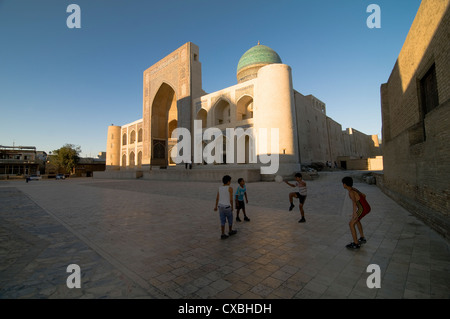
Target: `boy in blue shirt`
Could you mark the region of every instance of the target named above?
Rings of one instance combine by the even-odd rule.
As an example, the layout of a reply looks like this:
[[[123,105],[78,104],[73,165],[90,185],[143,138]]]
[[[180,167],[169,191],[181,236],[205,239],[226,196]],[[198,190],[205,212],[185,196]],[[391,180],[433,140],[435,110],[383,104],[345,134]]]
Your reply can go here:
[[[239,186],[238,186],[235,194],[236,204],[237,214],[236,221],[241,223],[241,218],[240,220],[239,215],[240,209],[242,209],[244,216],[244,221],[250,221],[246,214],[245,208],[245,204],[246,203],[248,203],[245,182],[243,178],[239,178],[238,181]],[[244,204],[244,198],[245,196],[245,202]]]

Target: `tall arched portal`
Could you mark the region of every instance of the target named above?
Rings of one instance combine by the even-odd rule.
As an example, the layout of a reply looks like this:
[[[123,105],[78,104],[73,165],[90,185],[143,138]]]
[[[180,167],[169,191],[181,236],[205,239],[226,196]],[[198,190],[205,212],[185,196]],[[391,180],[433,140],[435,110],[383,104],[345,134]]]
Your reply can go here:
[[[163,83],[156,94],[152,104],[151,117],[151,135],[152,139],[151,144],[152,153],[151,160],[151,165],[164,167],[169,165],[169,152],[171,145],[173,142],[170,135],[177,126],[178,115],[176,94],[173,88],[167,84]]]

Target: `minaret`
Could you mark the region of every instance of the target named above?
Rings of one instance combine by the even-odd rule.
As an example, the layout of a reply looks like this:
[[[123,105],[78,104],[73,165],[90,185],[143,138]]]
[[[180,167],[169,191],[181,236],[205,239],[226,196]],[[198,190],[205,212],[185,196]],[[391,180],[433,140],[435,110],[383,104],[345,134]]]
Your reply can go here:
[[[279,170],[276,175],[288,176],[300,170],[297,136],[296,134],[297,130],[295,118],[295,109],[291,70],[290,66],[279,63],[274,63],[263,67],[258,71],[255,89],[254,106],[254,123],[255,133],[258,134],[260,129],[266,128],[269,132],[273,128],[278,129],[279,137],[278,149],[274,150],[268,147],[269,152],[279,154]],[[261,151],[259,147],[259,141],[257,141],[257,155],[261,156]]]
[[[121,127],[112,125],[108,127],[107,143],[106,154],[106,170],[120,170],[120,159],[121,137]]]

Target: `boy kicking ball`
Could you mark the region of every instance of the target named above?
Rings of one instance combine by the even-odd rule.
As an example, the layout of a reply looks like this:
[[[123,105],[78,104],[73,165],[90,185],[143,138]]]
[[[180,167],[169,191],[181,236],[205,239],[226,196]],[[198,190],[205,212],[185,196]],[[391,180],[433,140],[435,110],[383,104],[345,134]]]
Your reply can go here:
[[[289,194],[289,198],[290,204],[289,211],[293,211],[292,210],[295,206],[293,203],[293,198],[298,198],[299,200],[299,208],[301,215],[301,219],[297,222],[302,223],[306,222],[304,214],[304,210],[303,207],[306,200],[307,194],[307,189],[306,184],[302,179],[302,174],[300,173],[296,173],[295,175],[296,183],[292,184],[287,181],[285,181],[286,184],[292,187],[296,187],[297,191],[296,192],[292,192]]]

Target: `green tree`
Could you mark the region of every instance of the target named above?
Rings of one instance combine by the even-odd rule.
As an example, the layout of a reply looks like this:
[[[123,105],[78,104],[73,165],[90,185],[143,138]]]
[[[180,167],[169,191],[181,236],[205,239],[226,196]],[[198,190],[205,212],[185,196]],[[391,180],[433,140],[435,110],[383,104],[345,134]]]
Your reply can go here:
[[[58,149],[53,151],[52,162],[62,168],[66,173],[70,174],[79,161],[79,155],[81,152],[80,146],[76,146],[72,144],[65,144],[64,146]]]

